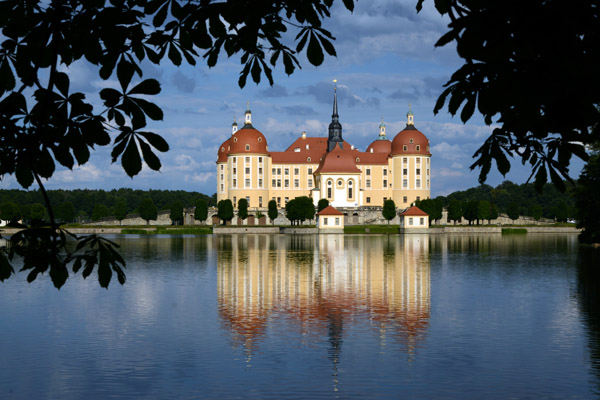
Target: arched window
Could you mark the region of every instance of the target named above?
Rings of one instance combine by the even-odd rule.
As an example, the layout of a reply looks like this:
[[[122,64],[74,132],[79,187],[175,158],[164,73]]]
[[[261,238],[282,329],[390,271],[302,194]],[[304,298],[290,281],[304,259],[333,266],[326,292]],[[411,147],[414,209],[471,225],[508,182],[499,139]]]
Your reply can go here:
[[[407,151],[407,145],[403,145],[403,151]]]
[[[353,182],[354,181],[350,180],[348,182],[348,200],[353,199]]]
[[[250,149],[250,145],[248,144],[246,144],[245,149],[247,151],[251,150]]]
[[[357,163],[360,162],[360,158],[357,157],[356,160]],[[372,153],[372,148],[371,151]]]
[[[327,198],[330,199],[332,198],[332,187],[333,185],[331,180],[328,180],[327,183]]]
[[[416,145],[416,151],[420,151],[420,145]]]

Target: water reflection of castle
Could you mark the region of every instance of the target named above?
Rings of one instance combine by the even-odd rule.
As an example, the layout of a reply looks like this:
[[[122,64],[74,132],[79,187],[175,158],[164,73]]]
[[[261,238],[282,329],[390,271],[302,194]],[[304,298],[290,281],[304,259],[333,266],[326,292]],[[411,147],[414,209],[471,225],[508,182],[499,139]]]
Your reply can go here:
[[[430,307],[430,283],[429,244],[427,236],[409,235],[392,237],[374,236],[367,237],[336,235],[311,236],[307,235],[219,235],[217,241],[219,314],[227,329],[232,333],[235,343],[242,345],[249,356],[262,338],[270,321],[279,318],[285,318],[303,334],[318,337],[328,336],[330,357],[336,364],[343,339],[343,327],[347,320],[370,325],[384,347],[387,340],[395,340],[404,346],[410,358],[424,337],[429,323]]]

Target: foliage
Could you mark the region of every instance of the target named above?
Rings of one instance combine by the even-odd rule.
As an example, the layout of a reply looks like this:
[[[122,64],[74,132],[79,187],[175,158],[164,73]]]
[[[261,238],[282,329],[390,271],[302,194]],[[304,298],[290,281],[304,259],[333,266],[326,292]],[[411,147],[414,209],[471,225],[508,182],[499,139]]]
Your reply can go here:
[[[184,215],[183,214],[183,205],[180,201],[176,201],[171,204],[170,211],[170,218],[173,224],[178,225],[183,224]]]
[[[66,201],[57,207],[56,212],[56,218],[60,220],[64,223],[68,223],[74,221],[76,216],[76,212],[73,204],[69,201]]]
[[[312,199],[306,196],[300,196],[302,197],[297,197],[291,200],[287,203],[285,208],[286,212],[286,217],[291,221],[292,225],[300,223],[303,223],[306,219],[310,220],[314,218],[315,214],[315,208]]]
[[[258,219],[260,219],[264,217],[264,214],[261,212],[263,211],[257,210],[255,214],[255,217]]]
[[[462,208],[463,212],[463,217],[468,221],[470,226],[475,219],[479,218],[477,217],[479,201],[475,200],[470,200],[463,204]]]
[[[477,217],[478,220],[488,220],[488,223],[491,218],[491,204],[489,201],[485,200],[481,200],[478,204]]]
[[[244,220],[248,218],[248,203],[247,199],[243,198],[241,198],[238,202],[238,217],[243,220]]]
[[[0,220],[11,222],[15,222],[20,219],[21,214],[20,210],[19,205],[13,202],[7,202],[0,204]]]
[[[97,221],[108,216],[109,215],[109,211],[107,207],[103,204],[96,204],[94,207],[91,217],[92,221]]]
[[[126,217],[127,213],[127,204],[125,199],[122,198],[117,200],[114,207],[114,215],[117,220],[121,222]]]
[[[329,200],[325,198],[323,198],[319,200],[317,204],[317,212],[319,212],[329,206]]]
[[[493,203],[491,203],[490,210],[490,220],[496,220],[499,216],[499,214],[497,206]]]
[[[454,224],[461,218],[463,213],[461,203],[460,201],[454,199],[450,201],[450,203],[448,207],[448,220],[450,220],[454,221]]]
[[[578,221],[577,228],[584,228],[579,239],[585,243],[600,243],[600,219],[598,216],[598,210],[600,210],[600,153],[596,152],[590,159],[587,164],[583,169],[579,178],[575,194],[576,198],[577,214]]]
[[[156,220],[158,216],[157,213],[157,208],[151,198],[146,198],[141,201],[139,208],[139,213],[141,218],[145,220],[148,226],[150,220]]]
[[[275,200],[270,200],[268,203],[268,216],[272,223],[273,224],[278,215],[278,211],[277,204]]]
[[[143,79],[141,64],[146,59],[156,64],[167,58],[176,66],[186,63],[194,66],[201,55],[209,67],[215,66],[220,54],[239,54],[243,66],[238,83],[243,88],[249,74],[257,84],[263,74],[273,85],[272,68],[282,64],[288,76],[299,66],[297,55],[304,51],[310,64],[319,65],[324,61],[324,52],[335,57],[332,35],[322,27],[322,21],[330,16],[333,0],[253,2],[249,11],[247,2],[239,0],[190,2],[174,0],[70,1],[34,1],[7,0],[0,3],[0,25],[2,42],[0,52],[0,125],[3,131],[0,146],[0,179],[12,174],[24,189],[37,183],[48,211],[50,225],[47,230],[33,229],[21,234],[42,247],[38,257],[46,257],[38,263],[52,265],[50,274],[62,274],[72,259],[57,256],[65,252],[66,241],[56,240],[54,235],[58,227],[50,199],[42,181],[53,176],[58,164],[69,169],[88,162],[91,151],[100,146],[113,145],[111,155],[113,163],[119,161],[127,174],[132,177],[141,171],[143,161],[150,169],[160,170],[161,164],[156,152],[166,152],[170,147],[161,136],[146,129],[148,119],[158,121],[163,120],[163,110],[148,99],[161,92],[160,83],[154,79]],[[100,102],[74,90],[67,69],[79,63],[91,65],[105,81],[111,79],[117,84],[103,85],[99,92]],[[120,265],[114,245],[89,236],[75,239],[96,247],[86,257],[103,257],[88,261],[91,266],[98,264],[97,272],[102,284],[108,276],[106,265]],[[352,11],[354,0],[343,0],[345,7]],[[291,49],[288,39],[297,41],[295,49]],[[298,31],[295,36],[288,34],[288,28]],[[26,245],[14,240],[13,246],[22,247]],[[8,259],[2,258],[0,262],[10,265]]]
[[[218,202],[217,207],[217,216],[223,221],[223,225],[232,220],[234,215],[233,205],[230,199],[225,199]]]
[[[423,199],[425,200],[420,200],[414,203],[418,208],[425,212],[429,215],[429,220],[430,226],[434,220],[438,220],[442,218],[442,214],[443,208],[442,201],[437,199]]]
[[[513,202],[509,204],[507,211],[508,217],[513,220],[513,221],[518,219],[520,214],[520,212],[518,204],[514,202]]]
[[[194,215],[194,219],[202,222],[203,224],[206,219],[207,219],[208,215],[208,205],[205,199],[197,199],[195,205]]]
[[[435,46],[443,46],[455,41],[458,54],[466,63],[451,76],[437,102],[434,112],[439,112],[447,102],[449,112],[454,116],[462,106],[460,116],[463,122],[469,121],[476,108],[482,114],[486,123],[499,125],[474,155],[476,159],[471,168],[481,167],[479,180],[484,183],[494,160],[499,172],[505,175],[510,169],[509,157],[516,157],[524,164],[529,162],[537,189],[541,190],[549,175],[553,183],[561,189],[565,188],[563,178],[569,180],[568,169],[572,155],[587,160],[585,145],[598,141],[600,132],[600,77],[596,67],[600,58],[599,36],[600,28],[600,14],[596,2],[579,2],[575,4],[564,0],[496,1],[434,0],[437,11],[450,17],[449,31],[438,40]],[[421,11],[423,0],[417,0],[417,11]]]
[[[392,199],[388,199],[384,201],[382,212],[382,216],[388,221],[388,225],[389,225],[391,220],[396,216],[396,208],[395,203]]]
[[[541,205],[537,204],[532,204],[529,211],[529,215],[533,217],[536,221],[540,220],[543,214],[543,210],[541,206]]]

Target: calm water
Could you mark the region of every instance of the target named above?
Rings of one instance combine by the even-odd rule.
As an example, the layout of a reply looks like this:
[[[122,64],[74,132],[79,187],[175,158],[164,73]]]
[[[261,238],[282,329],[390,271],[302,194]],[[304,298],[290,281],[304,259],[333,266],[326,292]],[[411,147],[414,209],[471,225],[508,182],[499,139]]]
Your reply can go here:
[[[452,236],[432,235],[380,236],[341,236],[245,235],[192,237],[117,237],[128,259],[127,282],[122,288],[115,280],[108,291],[100,288],[95,280],[73,276],[60,291],[54,289],[47,275],[28,285],[23,274],[0,285],[0,398],[55,399],[155,398],[216,399],[250,398],[263,399],[351,398],[456,399],[588,399],[600,398],[600,279],[594,253],[579,249],[575,235]]]

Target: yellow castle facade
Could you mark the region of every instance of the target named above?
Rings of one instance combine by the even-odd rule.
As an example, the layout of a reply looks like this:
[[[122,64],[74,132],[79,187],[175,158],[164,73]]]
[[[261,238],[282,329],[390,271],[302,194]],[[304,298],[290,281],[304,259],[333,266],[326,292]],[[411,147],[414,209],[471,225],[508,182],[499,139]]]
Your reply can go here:
[[[342,139],[342,126],[339,120],[336,90],[334,88],[333,111],[328,137],[308,137],[305,131],[284,151],[270,151],[264,134],[252,125],[252,114],[248,107],[245,113],[244,124],[239,130],[237,123],[233,123],[231,136],[219,146],[217,161],[217,201],[230,199],[236,208],[239,199],[245,198],[251,208],[266,208],[269,201],[274,199],[281,208],[291,199],[303,196],[311,197],[316,205],[320,199],[326,198],[333,207],[352,208],[370,206],[383,206],[384,200],[393,199],[397,207],[407,207],[415,201],[430,198],[431,157],[429,141],[425,135],[415,128],[413,112],[408,110],[406,127],[389,140],[386,135],[386,125],[382,122],[379,126],[379,136],[362,152]]]

